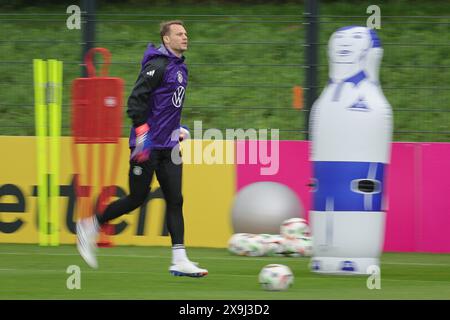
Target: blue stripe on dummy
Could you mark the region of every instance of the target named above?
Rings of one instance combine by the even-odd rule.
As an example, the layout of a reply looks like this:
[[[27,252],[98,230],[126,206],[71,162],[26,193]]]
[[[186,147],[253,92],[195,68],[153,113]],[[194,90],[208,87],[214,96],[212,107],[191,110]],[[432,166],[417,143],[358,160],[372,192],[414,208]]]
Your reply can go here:
[[[372,162],[341,162],[315,161],[313,164],[313,173],[316,184],[313,196],[313,211],[383,211],[382,207],[383,183],[385,164]],[[378,191],[370,193],[358,192],[352,189],[352,181],[361,179],[377,180],[379,187]],[[353,182],[353,186],[358,185]]]
[[[374,29],[370,29],[370,34],[372,41],[372,48],[381,48],[381,41]]]

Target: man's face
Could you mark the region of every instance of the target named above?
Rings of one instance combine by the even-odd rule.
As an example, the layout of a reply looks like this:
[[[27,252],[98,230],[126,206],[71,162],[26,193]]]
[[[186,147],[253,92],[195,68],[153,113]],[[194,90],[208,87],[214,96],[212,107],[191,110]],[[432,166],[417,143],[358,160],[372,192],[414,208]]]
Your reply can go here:
[[[166,40],[166,44],[171,50],[176,52],[178,53],[182,53],[187,50],[188,46],[188,38],[187,33],[184,27],[180,25],[176,24],[172,24],[170,27],[170,32],[164,37],[168,37],[164,40]]]
[[[330,58],[333,62],[338,63],[342,63],[346,64],[353,63],[357,63],[364,52],[369,48],[371,39],[366,29],[361,27],[355,27],[335,32],[330,40],[329,51]]]

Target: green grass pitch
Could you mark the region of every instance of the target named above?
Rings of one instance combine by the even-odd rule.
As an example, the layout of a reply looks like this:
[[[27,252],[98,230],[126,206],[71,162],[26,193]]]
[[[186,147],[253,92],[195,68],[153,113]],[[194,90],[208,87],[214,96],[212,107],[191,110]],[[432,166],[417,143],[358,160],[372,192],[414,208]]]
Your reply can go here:
[[[74,245],[65,245],[57,247],[40,247],[36,245],[8,244],[0,244],[0,299],[104,299],[165,300],[279,300],[322,299],[450,299],[450,254],[392,253],[382,254],[381,279],[381,289],[367,289],[367,276],[328,276],[311,273],[308,269],[309,258],[277,257],[243,257],[233,256],[225,249],[189,248],[188,252],[191,260],[199,262],[209,270],[209,276],[202,278],[174,277],[167,272],[170,261],[170,247],[138,247],[124,246],[98,249],[99,269],[95,270],[89,268],[80,257]],[[270,263],[279,263],[287,265],[293,270],[295,277],[294,284],[289,290],[281,292],[269,292],[261,289],[257,280],[257,276],[262,267]],[[67,289],[66,282],[71,275],[65,272],[70,265],[78,265],[81,271],[81,289]]]

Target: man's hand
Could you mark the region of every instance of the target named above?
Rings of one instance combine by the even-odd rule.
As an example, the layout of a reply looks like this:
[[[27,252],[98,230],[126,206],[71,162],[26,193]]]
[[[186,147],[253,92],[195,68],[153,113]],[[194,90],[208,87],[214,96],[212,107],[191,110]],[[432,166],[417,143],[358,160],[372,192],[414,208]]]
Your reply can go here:
[[[134,150],[131,155],[131,159],[139,162],[143,162],[149,159],[150,153],[150,149],[152,145],[152,141],[150,140],[149,131],[149,127],[147,123],[135,128],[136,138],[136,145]]]

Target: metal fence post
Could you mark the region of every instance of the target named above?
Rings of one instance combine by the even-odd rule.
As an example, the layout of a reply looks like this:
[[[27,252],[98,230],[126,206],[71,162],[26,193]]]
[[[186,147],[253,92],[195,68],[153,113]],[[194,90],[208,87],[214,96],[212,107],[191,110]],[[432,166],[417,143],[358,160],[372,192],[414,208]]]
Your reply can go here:
[[[81,0],[82,12],[82,26],[83,30],[82,35],[83,39],[82,40],[82,45],[81,66],[82,64],[81,73],[81,77],[87,77],[87,71],[84,65],[84,58],[86,54],[91,48],[95,47],[95,28],[96,6],[96,0]]]
[[[306,0],[305,3],[306,36],[306,62],[306,66],[305,107],[305,120],[306,140],[309,140],[309,119],[311,107],[317,98],[318,80],[318,51],[319,41],[318,36],[319,32],[318,15],[319,0]]]

